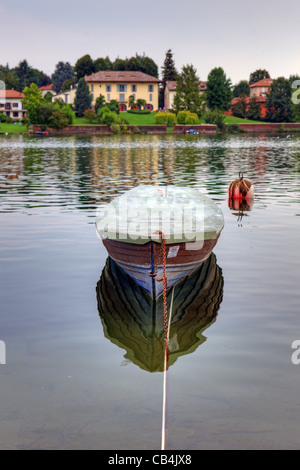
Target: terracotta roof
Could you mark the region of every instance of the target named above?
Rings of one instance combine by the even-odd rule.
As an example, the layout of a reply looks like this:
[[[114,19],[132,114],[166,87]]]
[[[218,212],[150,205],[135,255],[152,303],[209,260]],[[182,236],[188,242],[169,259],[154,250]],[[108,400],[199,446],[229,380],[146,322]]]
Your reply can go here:
[[[24,94],[15,90],[0,90],[0,97],[3,98],[9,99],[16,98],[22,99],[24,98]]]
[[[40,87],[39,90],[52,90],[53,86],[53,84],[51,84],[49,85]]]
[[[166,85],[169,91],[176,91],[177,83],[176,81],[166,81]],[[199,83],[199,89],[204,91],[207,89],[207,85],[206,87],[207,82],[201,81]]]
[[[160,80],[154,77],[139,71],[100,71],[85,77],[86,82],[132,82],[136,83],[143,82],[154,82],[159,84]]]
[[[252,84],[251,86],[250,84],[250,88],[253,87],[267,87],[271,86],[271,85],[274,80],[272,79],[264,78],[266,79],[263,79],[257,82]]]

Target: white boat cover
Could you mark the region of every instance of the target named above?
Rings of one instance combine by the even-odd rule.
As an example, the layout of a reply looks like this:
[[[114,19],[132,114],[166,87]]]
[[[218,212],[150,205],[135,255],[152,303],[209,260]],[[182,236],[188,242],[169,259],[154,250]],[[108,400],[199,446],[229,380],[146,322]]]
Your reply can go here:
[[[209,198],[195,189],[187,187],[143,185],[134,188],[115,198],[109,204],[99,207],[96,222],[97,231],[101,238],[108,238],[129,243],[144,244],[152,240],[160,242],[163,235],[168,244],[173,243],[200,241],[217,238],[224,225],[224,218],[221,209]]]

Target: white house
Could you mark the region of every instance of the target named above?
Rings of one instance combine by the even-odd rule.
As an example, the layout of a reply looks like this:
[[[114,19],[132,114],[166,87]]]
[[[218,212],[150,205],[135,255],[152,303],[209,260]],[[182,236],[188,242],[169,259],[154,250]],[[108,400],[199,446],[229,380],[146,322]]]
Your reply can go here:
[[[22,100],[24,97],[23,93],[13,90],[0,90],[0,112],[13,119],[20,120],[26,115],[26,111],[23,107]]]

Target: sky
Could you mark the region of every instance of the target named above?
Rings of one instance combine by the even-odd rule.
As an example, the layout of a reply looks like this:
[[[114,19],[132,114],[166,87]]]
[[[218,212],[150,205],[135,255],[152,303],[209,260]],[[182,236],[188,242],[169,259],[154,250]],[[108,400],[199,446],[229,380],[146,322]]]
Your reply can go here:
[[[0,1],[1,34],[0,53],[0,64],[14,67],[25,58],[31,66],[51,76],[58,61],[69,62],[74,66],[77,59],[88,53],[94,59],[108,56],[113,62],[117,57],[124,58],[144,54],[152,58],[158,66],[160,75],[167,50],[171,49],[176,68],[179,72],[184,65],[191,64],[197,69],[199,79],[205,81],[210,71],[215,67],[222,67],[233,85],[242,80],[249,80],[250,74],[259,68],[268,70],[272,78],[300,74],[300,30],[299,26],[300,8],[300,0],[290,0],[286,2],[279,0],[155,0],[146,2],[142,0],[115,0],[111,1],[95,0],[52,0],[48,2],[37,0],[15,0],[11,2]]]

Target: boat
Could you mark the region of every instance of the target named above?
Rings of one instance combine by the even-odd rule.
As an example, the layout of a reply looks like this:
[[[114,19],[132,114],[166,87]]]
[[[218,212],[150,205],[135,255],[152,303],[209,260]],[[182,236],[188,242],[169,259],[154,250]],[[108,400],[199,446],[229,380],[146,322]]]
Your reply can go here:
[[[154,299],[124,271],[112,258],[108,257],[96,287],[98,311],[105,337],[114,344],[125,351],[124,359],[144,370],[151,373],[164,371],[164,351],[165,347],[164,336],[163,302],[162,297]],[[216,255],[212,253],[198,268],[175,285],[168,291],[167,300],[169,315],[169,367],[173,365],[181,356],[191,354],[206,341],[205,331],[216,321],[223,296],[223,288],[224,282],[222,270],[218,265]]]
[[[108,204],[100,207],[98,213],[96,221],[96,229],[110,257],[128,274],[154,298],[159,297],[163,292],[166,286],[162,280],[167,279],[167,287],[171,287],[193,271],[209,257],[218,240],[224,225],[223,213],[216,203],[197,190],[190,187],[142,185],[134,188],[115,198]]]

